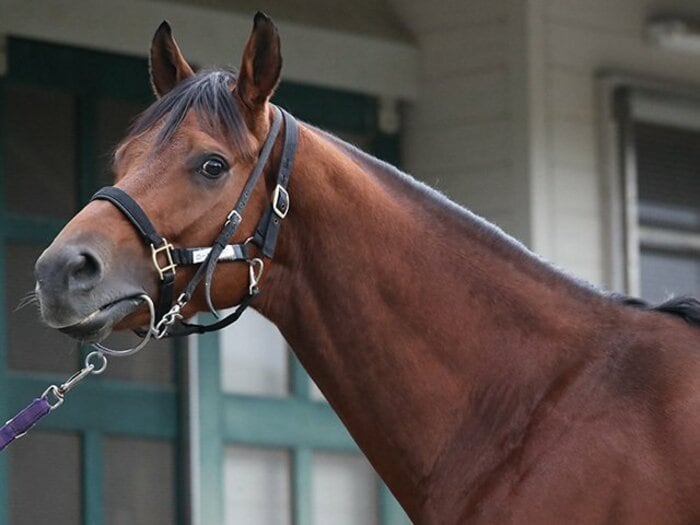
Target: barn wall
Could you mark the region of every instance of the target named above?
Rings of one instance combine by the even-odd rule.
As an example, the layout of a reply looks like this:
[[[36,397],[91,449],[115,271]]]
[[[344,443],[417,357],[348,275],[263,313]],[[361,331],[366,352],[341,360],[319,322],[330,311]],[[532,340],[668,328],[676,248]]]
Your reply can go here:
[[[404,168],[410,173],[444,192],[450,197],[499,225],[510,233],[528,243],[530,234],[528,181],[523,159],[524,151],[517,126],[523,121],[523,91],[511,89],[523,78],[525,50],[519,48],[522,7],[509,0],[490,0],[450,1],[439,3],[410,0],[391,0],[397,13],[411,29],[419,49],[418,84],[417,96],[408,107],[405,114],[403,146]]]
[[[608,175],[601,131],[601,77],[607,72],[661,80],[674,84],[700,84],[700,59],[697,55],[660,49],[647,43],[644,29],[648,17],[663,14],[700,17],[700,4],[695,0],[451,0],[438,4],[424,0],[388,0],[412,32],[419,49],[417,98],[409,105],[404,124],[404,167],[411,173],[444,191],[447,195],[494,222],[556,264],[596,284],[610,284],[611,267],[606,215],[612,213],[604,190]]]
[[[162,4],[185,5],[222,13],[230,12],[252,17],[256,11],[261,10],[271,16],[277,21],[283,20],[311,27],[323,28],[330,31],[338,31],[381,38],[386,40],[411,41],[411,35],[402,25],[385,0],[355,0],[351,1],[306,0],[302,3],[284,0],[155,0]],[[154,0],[138,0],[142,2],[154,2]]]
[[[59,4],[38,0],[0,0],[0,74],[3,74],[4,40],[7,35],[16,36],[132,55],[145,56],[153,33],[163,19],[169,19],[176,37],[188,59],[201,66],[216,64],[238,66],[241,52],[252,26],[252,14],[198,7],[182,2],[164,2],[148,0],[113,0],[109,2],[96,2],[89,0],[62,0]],[[282,38],[285,79],[314,85],[403,99],[412,97],[415,91],[416,51],[414,45],[406,40],[335,30],[307,25],[301,22],[276,19]],[[385,28],[386,35],[393,34],[385,24],[376,24]]]
[[[695,54],[660,49],[648,43],[645,37],[645,23],[650,16],[667,13],[700,17],[700,4],[695,0],[658,1],[637,0],[530,0],[531,27],[541,29],[531,49],[530,69],[542,72],[530,78],[530,88],[542,93],[541,101],[532,117],[536,134],[545,138],[534,153],[542,158],[541,169],[532,173],[533,186],[541,190],[532,193],[533,208],[540,216],[532,233],[534,247],[556,263],[595,283],[611,283],[605,216],[609,212],[605,194],[604,144],[601,140],[601,75],[606,72],[629,74],[633,77],[658,79],[673,84],[700,84],[700,57]]]

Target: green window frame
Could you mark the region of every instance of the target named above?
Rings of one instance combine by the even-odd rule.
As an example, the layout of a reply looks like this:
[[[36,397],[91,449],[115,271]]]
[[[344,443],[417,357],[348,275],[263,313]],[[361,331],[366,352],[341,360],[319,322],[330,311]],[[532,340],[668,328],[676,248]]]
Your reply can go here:
[[[199,407],[198,418],[200,431],[198,438],[199,471],[197,523],[224,523],[224,449],[228,444],[289,450],[291,457],[291,479],[292,523],[296,525],[307,525],[311,523],[312,452],[317,451],[343,453],[360,453],[359,449],[331,407],[325,402],[312,399],[310,395],[310,378],[294,355],[289,353],[289,376],[290,392],[288,397],[270,397],[223,392],[219,383],[221,372],[219,334],[213,333],[200,336],[193,358],[197,364],[191,368],[196,373],[197,395]],[[378,482],[376,490],[380,525],[404,525],[409,523],[402,509],[383,483]]]

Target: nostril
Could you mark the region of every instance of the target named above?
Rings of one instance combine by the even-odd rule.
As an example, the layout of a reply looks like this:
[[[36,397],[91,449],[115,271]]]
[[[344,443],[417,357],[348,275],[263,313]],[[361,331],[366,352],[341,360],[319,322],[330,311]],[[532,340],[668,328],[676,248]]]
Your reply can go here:
[[[73,292],[83,292],[90,291],[102,281],[104,272],[104,261],[93,248],[84,244],[63,245],[50,247],[40,256],[35,265],[35,277],[42,295],[46,298],[50,297],[59,300],[63,294],[69,294]]]
[[[73,287],[85,290],[93,287],[96,283],[100,281],[102,276],[102,265],[98,257],[88,250],[82,250],[74,254],[69,265],[68,275],[71,287]]]

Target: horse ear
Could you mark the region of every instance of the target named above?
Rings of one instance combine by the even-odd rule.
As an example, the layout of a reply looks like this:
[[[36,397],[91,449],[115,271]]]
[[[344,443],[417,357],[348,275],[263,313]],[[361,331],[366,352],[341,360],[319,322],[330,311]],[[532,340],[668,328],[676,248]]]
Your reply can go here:
[[[280,48],[280,39],[276,27],[270,18],[262,12],[257,12],[254,18],[254,26],[243,53],[242,62],[237,83],[237,90],[241,99],[249,108],[254,109],[262,105],[271,98],[279,82],[282,63]]]
[[[150,77],[154,92],[158,98],[168,93],[178,83],[194,74],[193,70],[186,61],[172,35],[171,28],[167,21],[163,21],[156,31],[153,38],[150,51]]]

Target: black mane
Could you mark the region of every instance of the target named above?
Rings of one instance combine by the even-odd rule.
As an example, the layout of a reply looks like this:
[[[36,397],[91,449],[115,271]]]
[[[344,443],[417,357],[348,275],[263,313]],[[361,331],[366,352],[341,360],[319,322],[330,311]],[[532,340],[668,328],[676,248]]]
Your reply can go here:
[[[695,298],[687,296],[680,296],[669,299],[657,305],[653,305],[641,299],[619,295],[613,297],[623,304],[648,311],[656,311],[673,315],[680,317],[690,324],[700,326],[700,301]]]
[[[234,71],[222,69],[203,70],[179,83],[169,92],[155,102],[139,116],[130,129],[127,140],[135,137],[158,125],[162,126],[156,139],[155,148],[159,147],[168,142],[180,125],[189,111],[193,110],[203,128],[211,133],[225,135],[243,155],[251,154],[250,147],[246,140],[246,125],[234,99],[232,92],[237,80],[237,75]]]

